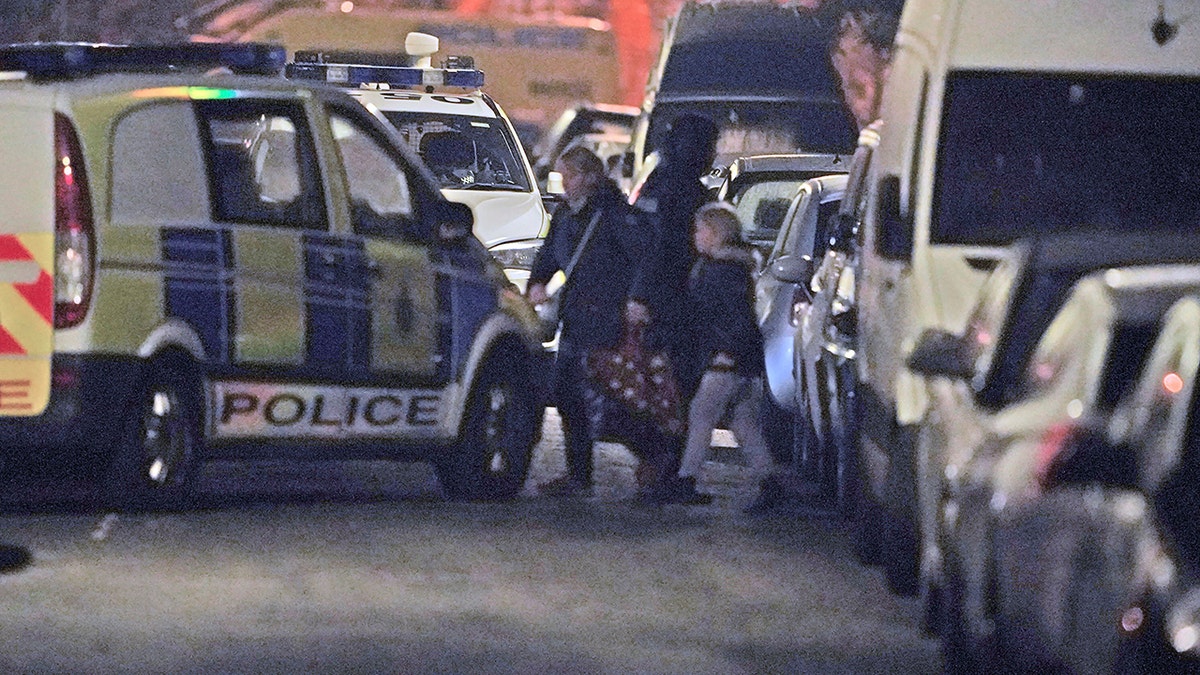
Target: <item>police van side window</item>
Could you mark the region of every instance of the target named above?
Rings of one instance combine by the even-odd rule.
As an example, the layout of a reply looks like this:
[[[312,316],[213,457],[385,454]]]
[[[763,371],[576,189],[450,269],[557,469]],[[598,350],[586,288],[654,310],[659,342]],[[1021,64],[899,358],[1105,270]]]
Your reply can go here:
[[[172,222],[202,222],[208,220],[210,212],[203,153],[198,138],[196,117],[189,102],[169,101],[138,108],[123,117],[115,126],[112,148],[111,221],[115,224],[142,224]]]
[[[351,203],[352,222],[355,233],[397,237],[404,236],[415,213],[408,175],[405,169],[371,132],[346,116],[333,112],[330,117],[331,129],[344,166]]]
[[[327,229],[323,192],[312,143],[300,107],[276,104],[256,105],[252,102],[209,102],[200,107],[203,129],[207,132],[210,185],[214,217],[220,222],[241,222],[304,229]]]

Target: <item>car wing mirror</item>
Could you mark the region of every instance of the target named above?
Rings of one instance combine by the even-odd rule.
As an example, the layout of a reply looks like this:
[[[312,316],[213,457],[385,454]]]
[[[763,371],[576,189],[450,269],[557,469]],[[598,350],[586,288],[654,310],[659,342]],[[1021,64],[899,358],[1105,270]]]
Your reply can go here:
[[[880,180],[878,188],[879,212],[879,229],[876,247],[882,257],[895,260],[911,260],[913,245],[913,223],[903,203],[900,177],[895,175],[886,175]]]
[[[440,204],[437,209],[436,230],[437,240],[445,244],[459,244],[467,240],[472,234],[474,219],[473,213],[469,206],[461,203],[447,201]]]
[[[807,287],[811,281],[814,271],[813,261],[809,256],[791,255],[785,255],[776,259],[769,268],[769,274],[779,281]]]
[[[974,358],[969,345],[964,337],[939,329],[927,329],[921,335],[907,361],[909,369],[923,376],[939,376],[962,380],[967,380],[974,376]]]

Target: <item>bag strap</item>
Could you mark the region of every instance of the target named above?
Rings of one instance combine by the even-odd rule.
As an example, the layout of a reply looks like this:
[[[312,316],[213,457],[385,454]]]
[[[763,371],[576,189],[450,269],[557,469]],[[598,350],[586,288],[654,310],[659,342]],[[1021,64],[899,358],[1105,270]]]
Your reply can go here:
[[[564,276],[564,282],[570,275],[580,258],[603,212],[602,210],[598,209],[588,224],[582,237],[579,243],[576,247],[571,258],[563,270]]]

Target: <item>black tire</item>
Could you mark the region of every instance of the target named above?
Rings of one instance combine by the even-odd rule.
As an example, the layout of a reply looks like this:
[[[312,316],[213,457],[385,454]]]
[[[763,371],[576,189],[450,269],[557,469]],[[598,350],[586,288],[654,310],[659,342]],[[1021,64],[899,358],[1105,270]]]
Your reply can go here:
[[[921,614],[920,627],[923,635],[927,637],[938,637],[941,627],[941,621],[943,594],[938,583],[931,581],[923,581],[920,585],[919,597],[921,604]]]
[[[880,564],[882,556],[882,548],[880,543],[879,508],[871,494],[869,486],[856,466],[853,483],[851,500],[852,507],[852,550],[859,563],[866,566],[872,566]]]
[[[799,418],[775,403],[768,387],[764,384],[762,398],[764,436],[776,465],[781,466],[791,466],[794,461],[796,435],[798,431],[795,427]]]
[[[197,371],[181,358],[171,358],[149,364],[138,392],[124,414],[120,441],[114,458],[100,487],[101,505],[105,509],[132,511],[181,509],[189,506],[193,497],[203,444],[203,401]]]
[[[964,612],[962,607],[963,599],[962,583],[957,571],[948,565],[941,590],[942,594],[939,633],[941,640],[941,652],[943,664],[943,672],[947,675],[973,675],[978,672],[979,664],[977,651],[966,628]]]
[[[917,595],[920,588],[919,554],[916,530],[910,518],[896,515],[883,509],[883,529],[882,536],[885,553],[882,562],[889,589],[896,595],[904,597],[912,597]]]
[[[523,362],[518,364],[489,357],[484,363],[469,395],[459,440],[446,456],[434,462],[434,466],[446,497],[458,501],[503,501],[515,498],[523,488],[530,466],[538,421],[539,395],[530,385],[527,365]]]

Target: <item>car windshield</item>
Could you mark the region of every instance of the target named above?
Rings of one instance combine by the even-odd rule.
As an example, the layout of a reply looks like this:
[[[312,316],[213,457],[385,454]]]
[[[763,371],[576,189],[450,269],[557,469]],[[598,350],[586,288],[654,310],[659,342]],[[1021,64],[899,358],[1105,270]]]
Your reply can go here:
[[[975,245],[1004,245],[1026,234],[1087,230],[1155,231],[1196,228],[1200,223],[1200,81],[1194,79],[1054,74],[959,72],[948,78],[930,237],[936,243]]]
[[[685,101],[657,103],[652,114],[643,152],[647,156],[661,142],[672,120],[682,114],[699,114],[715,121],[720,128],[715,165],[726,166],[738,157],[765,154],[802,152],[847,153],[853,150],[855,138],[852,123],[839,98],[802,100]]]
[[[403,138],[428,166],[443,189],[486,189],[516,191],[531,191],[531,185],[515,140],[508,132],[502,119],[392,111],[383,113],[400,132]]]

